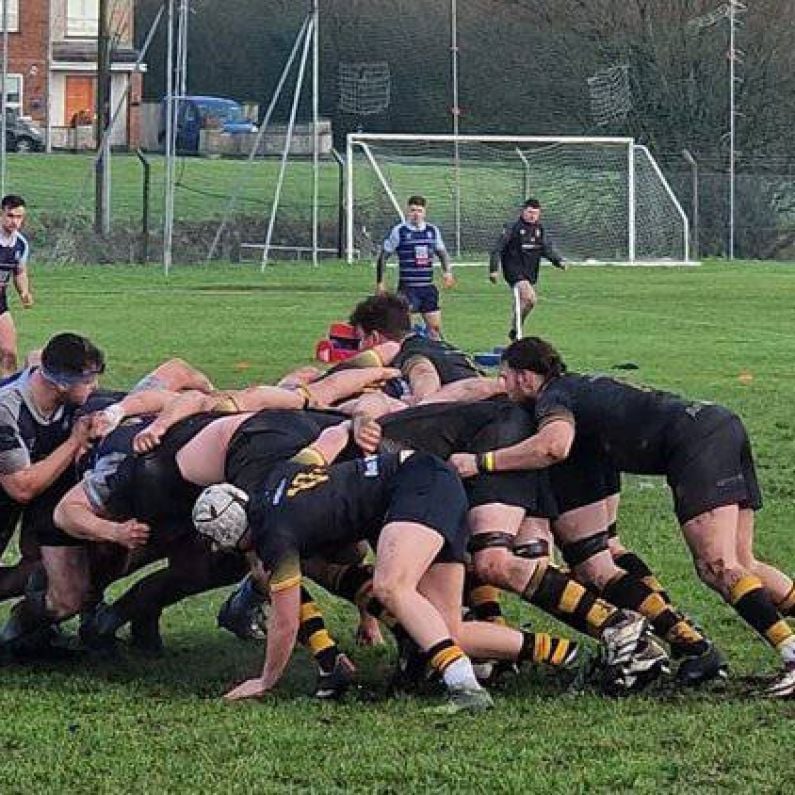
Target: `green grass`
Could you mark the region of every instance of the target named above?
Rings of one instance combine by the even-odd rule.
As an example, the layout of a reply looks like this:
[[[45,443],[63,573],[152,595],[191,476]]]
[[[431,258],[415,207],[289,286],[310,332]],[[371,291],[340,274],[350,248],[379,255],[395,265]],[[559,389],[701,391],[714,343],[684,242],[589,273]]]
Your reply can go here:
[[[143,660],[125,652],[119,661],[3,666],[0,692],[0,792],[354,791],[535,792],[791,792],[794,780],[795,702],[773,704],[747,696],[747,676],[775,671],[775,657],[698,581],[671,514],[667,490],[654,478],[626,478],[620,521],[622,536],[652,563],[679,605],[698,618],[729,656],[734,678],[724,693],[661,693],[615,701],[562,695],[554,680],[529,673],[496,696],[497,710],[479,717],[442,721],[423,714],[420,700],[384,701],[382,688],[390,651],[360,651],[353,646],[353,612],[330,597],[321,598],[331,629],[360,665],[363,693],[341,705],[319,705],[308,699],[312,665],[299,651],[278,694],[261,704],[226,706],[218,698],[228,684],[256,671],[262,651],[214,630],[214,613],[224,593],[198,597],[167,611],[164,624],[168,653],[162,661]],[[573,368],[603,372],[628,361],[640,366],[631,378],[727,404],[741,413],[751,432],[766,500],[758,521],[758,550],[792,572],[795,568],[795,435],[792,417],[792,363],[795,359],[795,269],[788,265],[710,263],[694,269],[577,268],[567,272],[543,271],[540,302],[529,329],[556,342]],[[156,268],[33,268],[37,306],[26,314],[14,305],[23,348],[38,346],[55,330],[72,329],[89,334],[107,351],[107,385],[126,387],[162,358],[178,354],[205,368],[219,384],[234,386],[273,379],[289,367],[309,360],[315,340],[372,285],[371,269],[331,265],[315,270],[308,266],[277,266],[264,274],[242,267],[176,269],[168,280]],[[446,334],[468,350],[484,350],[502,341],[508,322],[508,290],[488,285],[483,270],[460,269],[458,289],[443,296]],[[548,626],[538,614],[507,600],[511,617]]]

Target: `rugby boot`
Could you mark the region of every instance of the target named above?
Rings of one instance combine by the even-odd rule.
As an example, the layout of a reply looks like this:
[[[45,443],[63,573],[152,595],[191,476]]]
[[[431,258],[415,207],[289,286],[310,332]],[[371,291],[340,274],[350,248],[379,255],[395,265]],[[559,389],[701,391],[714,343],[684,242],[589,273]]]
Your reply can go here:
[[[130,644],[136,650],[148,656],[159,657],[164,654],[165,648],[160,631],[159,622],[160,614],[154,614],[130,621]]]
[[[265,598],[256,586],[252,577],[248,575],[230,595],[222,605],[218,612],[217,625],[244,640],[254,639],[260,641],[264,640],[266,636],[264,628],[265,624],[264,612]]]
[[[649,631],[648,621],[640,615],[628,610],[620,610],[609,625],[603,631],[601,638],[601,647],[606,667],[620,666],[630,661],[641,640]]]
[[[401,638],[397,641],[398,649],[398,658],[396,667],[390,679],[388,690],[390,695],[410,694],[419,692],[428,681],[426,659],[419,647],[407,636]]]
[[[727,678],[728,668],[726,660],[712,641],[706,639],[707,649],[699,655],[687,655],[680,649],[672,649],[673,658],[681,660],[676,673],[676,681],[682,685],[695,687],[712,680]]]
[[[782,673],[776,678],[772,684],[763,691],[762,695],[770,698],[787,699],[795,697],[795,662],[786,663]]]
[[[344,654],[338,654],[330,671],[319,670],[318,677],[313,697],[323,700],[338,700],[343,696],[353,683],[354,666],[350,659]]]
[[[494,703],[488,691],[479,687],[475,688],[470,686],[456,686],[448,688],[447,701],[443,705],[429,708],[428,712],[435,715],[454,715],[464,712],[479,712],[494,708]]]

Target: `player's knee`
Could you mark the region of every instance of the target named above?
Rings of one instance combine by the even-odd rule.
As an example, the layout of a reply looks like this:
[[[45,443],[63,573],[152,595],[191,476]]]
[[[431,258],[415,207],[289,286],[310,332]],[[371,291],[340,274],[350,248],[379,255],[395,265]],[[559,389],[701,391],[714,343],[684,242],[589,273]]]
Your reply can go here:
[[[705,584],[727,598],[733,584],[741,578],[744,572],[741,567],[729,563],[719,556],[702,556],[696,558],[694,562],[697,574]]]
[[[87,584],[73,584],[49,589],[47,595],[47,603],[48,611],[54,619],[63,620],[77,614],[87,602],[89,589]]]
[[[380,569],[376,563],[373,579],[373,594],[390,612],[394,611],[395,606],[399,604],[409,589],[408,583],[398,567],[390,567],[386,569]]]
[[[616,566],[609,549],[608,538],[608,533],[604,531],[591,534],[584,538],[563,543],[561,549],[564,560],[575,573],[577,579],[600,590],[622,573]]]
[[[487,549],[475,554],[473,558],[473,565],[475,574],[480,581],[502,588],[511,588],[509,575],[511,552],[506,549]]]

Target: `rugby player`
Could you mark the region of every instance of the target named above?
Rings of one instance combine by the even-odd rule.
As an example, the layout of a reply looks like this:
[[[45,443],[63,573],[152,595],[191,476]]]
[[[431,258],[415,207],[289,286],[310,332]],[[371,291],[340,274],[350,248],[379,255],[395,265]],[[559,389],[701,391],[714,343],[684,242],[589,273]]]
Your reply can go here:
[[[34,300],[30,289],[27,268],[29,256],[29,243],[20,231],[24,223],[26,212],[26,204],[21,196],[9,194],[3,197],[0,203],[0,377],[9,375],[17,371],[17,342],[15,325],[9,309],[7,293],[8,285],[12,280],[23,307],[27,309],[33,306]]]
[[[795,636],[783,616],[792,614],[795,595],[793,580],[771,565],[758,561],[753,552],[754,513],[762,503],[747,432],[739,418],[724,407],[617,381],[609,377],[568,374],[560,354],[546,341],[532,337],[514,343],[503,353],[504,375],[509,396],[519,402],[534,398],[538,431],[520,443],[479,454],[454,456],[453,463],[464,478],[483,470],[494,472],[560,466],[574,470],[578,480],[605,498],[616,489],[609,481],[613,471],[665,476],[672,491],[675,511],[701,580],[723,597],[729,605],[780,654],[784,670],[765,692],[772,697],[788,697],[795,693]],[[569,551],[577,568],[590,567],[599,578],[602,562],[607,562],[609,514],[602,499],[570,510],[573,549]],[[622,587],[623,578],[602,580],[605,592],[614,596]]]
[[[490,257],[489,270],[489,277],[492,283],[496,283],[498,270],[502,269],[504,279],[512,289],[518,292],[520,316],[515,318],[509,331],[509,339],[515,340],[522,325],[537,303],[536,285],[538,281],[541,257],[545,257],[556,267],[565,270],[566,267],[561,256],[553,249],[546,237],[545,229],[540,221],[541,205],[537,199],[529,198],[524,202],[518,219],[512,224],[506,225]]]
[[[434,255],[439,258],[442,269],[444,288],[454,287],[454,280],[451,261],[441,236],[439,228],[425,221],[427,203],[424,197],[415,194],[408,199],[406,221],[396,224],[384,241],[376,263],[376,291],[380,294],[385,293],[385,264],[390,255],[397,254],[399,274],[398,291],[407,300],[411,313],[421,313],[430,337],[438,340],[441,336],[441,313],[438,290],[433,283],[433,263]]]

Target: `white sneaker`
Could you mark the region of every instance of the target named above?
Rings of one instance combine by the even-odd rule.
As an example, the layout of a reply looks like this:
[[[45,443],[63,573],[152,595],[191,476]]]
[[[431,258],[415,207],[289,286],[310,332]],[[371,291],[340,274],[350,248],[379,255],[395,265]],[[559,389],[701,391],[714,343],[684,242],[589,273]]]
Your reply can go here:
[[[795,663],[787,663],[781,675],[768,687],[762,693],[769,698],[792,698],[795,694]]]

